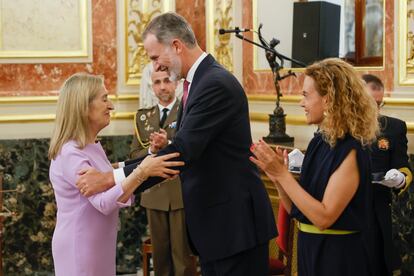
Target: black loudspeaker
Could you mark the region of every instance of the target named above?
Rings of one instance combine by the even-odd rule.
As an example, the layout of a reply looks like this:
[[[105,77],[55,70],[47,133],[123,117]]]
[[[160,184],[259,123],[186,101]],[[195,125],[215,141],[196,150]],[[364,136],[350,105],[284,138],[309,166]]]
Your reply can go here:
[[[331,57],[338,57],[339,53],[340,21],[341,6],[323,1],[315,1],[313,2],[295,2],[294,5],[293,30],[292,49],[292,58],[303,62],[308,65],[316,61]],[[299,67],[298,65],[292,64],[293,67]]]

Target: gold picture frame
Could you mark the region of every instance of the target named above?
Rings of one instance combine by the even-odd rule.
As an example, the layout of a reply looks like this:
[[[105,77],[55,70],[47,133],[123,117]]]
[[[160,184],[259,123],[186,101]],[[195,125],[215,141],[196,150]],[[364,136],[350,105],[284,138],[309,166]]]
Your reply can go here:
[[[3,17],[0,10],[0,63],[37,63],[41,59],[43,63],[52,62],[73,62],[71,59],[77,58],[79,62],[89,62],[92,60],[91,37],[91,0],[77,0],[78,13],[79,17],[79,48],[74,50],[47,50],[49,49],[41,50],[3,50],[2,44],[4,44],[3,37],[4,32]],[[70,60],[54,60],[57,59],[64,59],[69,57]],[[35,12],[31,15],[36,16]],[[53,59],[52,61],[48,61],[48,59]],[[38,16],[42,16],[39,12]]]
[[[399,85],[406,86],[410,86],[414,85],[414,0],[400,0],[398,9],[399,15],[399,34],[398,32],[399,53],[398,57]]]

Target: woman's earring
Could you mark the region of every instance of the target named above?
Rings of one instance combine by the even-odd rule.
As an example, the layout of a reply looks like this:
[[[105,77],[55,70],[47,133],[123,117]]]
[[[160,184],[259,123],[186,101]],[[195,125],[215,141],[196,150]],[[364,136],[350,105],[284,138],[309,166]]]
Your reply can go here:
[[[326,118],[328,114],[325,110],[323,113],[324,118],[325,116]]]

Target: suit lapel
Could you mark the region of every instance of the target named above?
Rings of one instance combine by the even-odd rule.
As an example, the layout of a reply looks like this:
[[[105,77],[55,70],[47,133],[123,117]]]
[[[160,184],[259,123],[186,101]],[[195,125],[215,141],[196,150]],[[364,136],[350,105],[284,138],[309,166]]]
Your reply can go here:
[[[179,107],[177,119],[177,131],[178,131],[181,125],[183,114],[183,103],[181,102]]]
[[[179,109],[180,105],[180,101],[177,99],[175,103],[171,109],[163,126],[161,127],[165,128],[175,121],[176,121],[177,117],[177,113]]]
[[[209,53],[202,61],[197,68],[194,75],[191,85],[189,93],[186,104],[186,107],[183,111],[182,104],[180,105],[180,109],[178,118],[177,122],[178,126],[181,126],[185,118],[185,116],[191,108],[192,101],[196,98],[197,88],[198,85],[204,74],[208,69],[212,65],[215,63],[215,60]]]

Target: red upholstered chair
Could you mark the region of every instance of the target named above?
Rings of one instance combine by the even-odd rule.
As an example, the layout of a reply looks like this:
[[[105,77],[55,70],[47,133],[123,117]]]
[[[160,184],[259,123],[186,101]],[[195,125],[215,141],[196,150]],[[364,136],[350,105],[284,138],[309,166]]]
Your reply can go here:
[[[293,240],[294,232],[294,222],[289,216],[280,199],[279,204],[277,222],[277,226],[279,235],[276,239],[276,243],[278,246],[279,250],[277,258],[270,258],[269,263],[269,275],[281,275],[290,276],[292,271]]]

